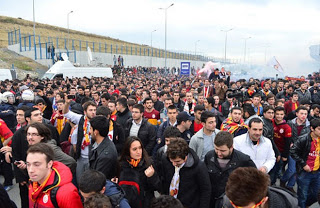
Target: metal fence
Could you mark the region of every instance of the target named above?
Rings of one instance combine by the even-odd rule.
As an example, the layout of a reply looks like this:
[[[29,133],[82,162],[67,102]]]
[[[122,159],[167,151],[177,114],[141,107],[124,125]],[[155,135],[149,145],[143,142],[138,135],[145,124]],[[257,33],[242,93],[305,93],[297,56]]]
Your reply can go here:
[[[91,50],[93,52],[117,54],[127,55],[148,56],[161,58],[165,58],[165,50],[147,46],[145,45],[140,46],[132,44],[124,43],[128,45],[121,44],[123,45],[98,42],[93,42],[89,41],[79,40],[57,37],[46,37],[38,35],[34,36],[29,34],[21,34],[20,29],[15,29],[8,32],[8,45],[20,44],[20,52],[25,51],[35,51],[35,60],[40,59],[52,59],[55,57],[48,54],[48,48],[54,46],[56,51],[68,51],[66,52],[74,51],[75,55],[77,53],[75,51],[86,51],[89,46]],[[191,53],[177,52],[167,51],[167,58],[176,59],[191,60],[208,62],[206,61],[217,61],[224,62],[224,60],[215,57],[211,57],[203,55],[196,55]],[[232,62],[232,60],[228,60],[225,62]]]

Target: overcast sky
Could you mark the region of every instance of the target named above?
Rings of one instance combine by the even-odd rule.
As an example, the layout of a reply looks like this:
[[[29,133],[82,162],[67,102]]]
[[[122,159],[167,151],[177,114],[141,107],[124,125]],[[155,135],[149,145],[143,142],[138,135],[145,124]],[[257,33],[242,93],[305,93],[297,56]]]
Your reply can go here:
[[[37,22],[60,26],[67,27],[67,12],[74,11],[70,16],[70,28],[86,32],[109,36],[136,43],[150,45],[151,39],[151,31],[156,30],[153,34],[153,46],[164,49],[165,26],[165,11],[158,8],[168,7],[171,3],[175,4],[167,10],[167,49],[195,53],[195,43],[198,39],[197,52],[216,57],[224,57],[225,33],[220,31],[235,28],[228,33],[227,57],[241,61],[244,59],[244,39],[250,37],[247,41],[246,59],[251,63],[260,64],[265,64],[265,60],[269,60],[274,55],[283,67],[286,74],[303,74],[319,69],[320,65],[311,59],[309,55],[309,45],[320,43],[320,29],[319,25],[320,15],[320,0],[314,0],[269,0],[252,1],[248,0],[149,0],[60,0],[35,0],[35,14]],[[15,17],[32,20],[32,0],[0,0],[0,15]]]

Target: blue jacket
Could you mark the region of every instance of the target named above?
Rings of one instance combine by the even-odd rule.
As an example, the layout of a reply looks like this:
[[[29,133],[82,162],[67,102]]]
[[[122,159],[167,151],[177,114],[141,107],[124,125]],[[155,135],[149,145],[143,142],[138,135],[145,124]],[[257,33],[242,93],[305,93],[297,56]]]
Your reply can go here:
[[[125,199],[125,194],[123,190],[119,185],[114,183],[109,180],[106,181],[106,182],[104,195],[108,196],[112,205],[113,208],[119,207],[120,208],[130,208],[130,206],[126,198]]]

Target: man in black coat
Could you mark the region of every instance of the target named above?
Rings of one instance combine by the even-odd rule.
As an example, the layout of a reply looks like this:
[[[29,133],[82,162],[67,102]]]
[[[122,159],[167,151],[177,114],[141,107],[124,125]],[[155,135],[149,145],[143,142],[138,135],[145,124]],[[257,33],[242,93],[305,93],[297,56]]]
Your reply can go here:
[[[151,124],[145,119],[143,117],[144,108],[142,104],[137,104],[133,106],[132,113],[132,118],[131,118],[126,122],[125,129],[125,136],[126,138],[130,136],[136,136],[141,140],[144,147],[150,156],[151,154],[152,156],[152,151],[155,145],[156,141],[156,132],[155,127]],[[118,122],[118,117],[117,120]]]
[[[230,133],[225,131],[220,131],[216,136],[214,142],[214,150],[209,151],[206,155],[204,161],[207,167],[209,174],[212,189],[211,192],[211,198],[210,207],[221,207],[222,199],[223,195],[225,191],[225,187],[229,176],[233,171],[239,167],[256,167],[254,163],[249,156],[233,148],[233,137]]]
[[[132,115],[128,108],[127,103],[127,99],[125,98],[119,98],[116,102],[116,108],[117,112],[116,116],[117,118],[116,122],[118,122],[125,130],[127,120],[131,118],[132,116]]]
[[[107,118],[103,116],[96,116],[90,120],[91,127],[90,129],[91,139],[95,142],[89,146],[89,160],[90,168],[101,172],[105,175],[108,180],[114,177],[117,164],[117,151],[115,146],[108,136],[109,131],[106,131],[106,129],[109,129],[109,122]]]
[[[203,162],[199,160],[199,159],[195,152],[190,148],[185,140],[181,138],[176,139],[171,141],[167,149],[167,157],[163,157],[162,160],[161,166],[159,170],[160,177],[162,181],[163,186],[162,194],[170,195],[180,200],[182,204],[186,207],[191,208],[209,208],[210,202],[211,186],[209,177],[208,172]]]

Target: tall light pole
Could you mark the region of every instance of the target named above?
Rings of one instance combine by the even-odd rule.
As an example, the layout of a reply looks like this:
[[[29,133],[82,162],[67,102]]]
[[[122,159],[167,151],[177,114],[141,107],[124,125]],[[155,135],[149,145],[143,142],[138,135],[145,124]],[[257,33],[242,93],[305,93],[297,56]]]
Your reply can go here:
[[[251,38],[252,37],[246,37],[248,38],[244,38],[244,43],[245,43],[244,47],[245,45],[244,50],[244,62],[245,64],[246,54],[246,44],[247,40]]]
[[[165,8],[160,8],[158,9],[165,10],[165,70],[167,67],[167,9],[168,9],[175,4],[173,2],[171,5]]]
[[[34,0],[33,1],[33,30],[34,44],[34,48],[36,49],[35,33],[35,7]]]
[[[201,40],[197,40],[195,43],[195,59],[196,61],[197,49],[197,43]]]
[[[69,16],[72,12],[73,14],[73,11],[70,11],[67,15],[67,21],[68,35],[68,39],[67,44],[68,42],[67,47],[68,49],[69,45]]]
[[[226,60],[227,48],[227,33],[235,28],[231,28],[231,29],[226,30],[222,30],[220,31],[225,32],[225,54],[224,61],[226,64]]]
[[[156,32],[158,30],[155,30],[151,31],[151,41],[150,48],[152,52],[152,36],[153,32]],[[152,64],[153,54],[151,54],[150,65],[151,68],[152,66]]]

